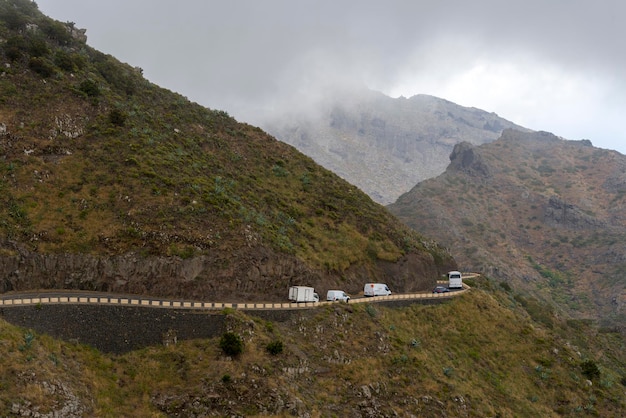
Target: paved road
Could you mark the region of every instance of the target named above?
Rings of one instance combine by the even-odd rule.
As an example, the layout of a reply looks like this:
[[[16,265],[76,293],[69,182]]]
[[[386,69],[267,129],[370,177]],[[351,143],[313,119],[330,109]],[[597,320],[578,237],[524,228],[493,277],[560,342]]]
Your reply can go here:
[[[324,301],[318,302],[296,303],[289,302],[285,303],[258,302],[225,303],[155,298],[149,296],[127,295],[114,294],[99,292],[61,290],[57,291],[48,290],[37,291],[15,292],[0,295],[0,307],[7,308],[18,306],[52,304],[100,304],[159,308],[192,309],[222,309],[226,308],[241,309],[293,309],[312,308],[340,302]],[[465,284],[463,290],[452,291],[447,293],[437,293],[425,292],[405,294],[394,294],[387,296],[366,297],[352,298],[349,303],[377,302],[403,300],[442,298],[449,298],[457,296],[470,289],[469,288]]]

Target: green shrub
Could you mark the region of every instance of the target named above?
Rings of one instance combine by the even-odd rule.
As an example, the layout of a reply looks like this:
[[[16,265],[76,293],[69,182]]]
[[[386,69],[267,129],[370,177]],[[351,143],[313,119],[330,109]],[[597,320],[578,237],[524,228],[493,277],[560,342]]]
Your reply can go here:
[[[31,348],[35,337],[31,332],[27,332],[24,336],[24,344],[18,347],[20,351],[24,351]]]
[[[243,352],[243,343],[242,339],[238,335],[233,332],[227,332],[222,335],[219,345],[225,355],[232,356],[237,356]]]
[[[585,360],[585,361],[581,363],[580,368],[581,367],[582,374],[590,380],[594,380],[594,379],[599,377],[600,375],[600,371],[598,367],[594,361],[592,360]]]
[[[277,164],[272,167],[273,174],[277,177],[287,177],[289,173],[283,166]]]
[[[373,305],[369,304],[367,306],[366,304],[365,310],[368,314],[369,316],[373,318],[377,316],[377,312]]]
[[[20,36],[12,36],[14,37],[9,37],[3,45],[5,52],[6,57],[13,61],[16,61],[22,57],[24,53],[26,46],[26,42],[24,38]]]
[[[54,56],[54,62],[56,66],[67,72],[75,71],[76,67],[77,67],[73,59],[73,56],[66,52],[62,50],[58,50]]]
[[[67,29],[66,25],[60,22],[51,20],[43,20],[39,25],[42,32],[50,39],[55,41],[61,45],[68,45],[72,40],[71,32]]]
[[[28,52],[31,57],[43,57],[49,54],[50,50],[46,41],[42,37],[38,36],[31,36],[26,39]]]
[[[38,57],[34,57],[29,60],[29,68],[45,78],[51,77],[54,73],[54,68],[46,59]]]
[[[126,120],[126,116],[121,110],[117,109],[112,109],[109,114],[108,117],[110,123],[116,126],[124,126]]]
[[[101,94],[100,89],[98,85],[95,81],[89,79],[82,82],[81,83],[79,87],[79,90],[85,94],[90,97],[96,97],[100,95]]]
[[[28,21],[26,16],[25,16],[16,9],[10,6],[1,12],[0,17],[5,23],[6,27],[12,30],[18,30],[23,29]]]
[[[277,355],[283,352],[284,346],[282,341],[276,340],[271,342],[266,346],[266,350],[272,355]]]

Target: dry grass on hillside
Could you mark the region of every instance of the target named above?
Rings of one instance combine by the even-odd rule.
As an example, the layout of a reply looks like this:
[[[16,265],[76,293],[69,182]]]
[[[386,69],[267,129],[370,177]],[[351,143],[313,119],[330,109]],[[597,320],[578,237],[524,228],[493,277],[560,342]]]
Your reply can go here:
[[[588,338],[591,328],[579,323],[561,336],[535,323],[509,293],[497,290],[494,295],[475,288],[471,293],[437,306],[414,305],[407,308],[387,308],[374,304],[339,304],[298,315],[286,323],[273,323],[235,311],[228,312],[228,328],[243,340],[243,353],[227,357],[220,348],[219,338],[180,342],[174,346],[149,348],[114,357],[38,335],[30,339],[28,332],[3,324],[1,330],[5,355],[0,361],[4,372],[1,415],[10,412],[12,405],[39,406],[42,413],[52,411],[72,399],[67,390],[43,400],[49,388],[45,382],[60,382],[95,416],[190,416],[194,414],[213,416],[283,416],[309,414],[313,416],[388,416],[393,415],[448,416],[576,416],[582,414],[617,416],[625,412],[624,389],[623,343],[608,334]],[[581,365],[587,360],[598,366],[599,374],[589,379]],[[270,343],[279,341],[281,349],[272,354],[268,350]]]

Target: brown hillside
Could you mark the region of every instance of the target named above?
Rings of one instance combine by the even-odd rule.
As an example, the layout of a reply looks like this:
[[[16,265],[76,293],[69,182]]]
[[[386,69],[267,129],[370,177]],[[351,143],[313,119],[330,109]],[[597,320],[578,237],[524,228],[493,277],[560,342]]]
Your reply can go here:
[[[241,344],[222,345],[223,337],[206,338],[147,348],[111,357],[84,346],[60,341],[11,326],[0,319],[2,338],[0,416],[129,417],[246,417],[250,416],[297,417],[579,417],[583,416],[622,417],[626,411],[623,343],[611,333],[598,333],[582,321],[570,321],[571,326],[550,330],[536,324],[519,305],[511,304],[508,293],[501,289],[489,293],[479,289],[476,282],[472,291],[435,307],[417,304],[403,308],[387,308],[378,304],[340,304],[294,313],[284,321],[274,322],[237,311],[223,312],[223,322]],[[237,346],[242,352],[233,354]]]
[[[401,219],[418,231],[435,237],[448,247],[463,268],[482,271],[494,277],[531,292],[572,316],[600,318],[614,324],[624,324],[626,300],[626,210],[626,157],[616,152],[594,148],[589,141],[566,141],[548,133],[523,133],[507,129],[498,141],[474,147],[466,143],[457,145],[450,157],[451,162],[446,172],[439,177],[422,182],[388,208]]]

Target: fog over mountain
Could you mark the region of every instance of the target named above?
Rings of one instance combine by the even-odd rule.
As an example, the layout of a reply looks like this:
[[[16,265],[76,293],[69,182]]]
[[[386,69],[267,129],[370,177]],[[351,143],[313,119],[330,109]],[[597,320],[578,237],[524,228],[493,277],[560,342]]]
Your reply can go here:
[[[504,128],[526,129],[491,113],[479,109],[463,107],[443,99],[426,95],[417,95],[410,98],[392,98],[370,90],[345,90],[333,99],[319,103],[318,109],[278,117],[261,126],[279,139],[290,144],[358,187],[380,204],[390,204],[420,181],[441,174],[449,163],[449,156],[455,144],[465,141],[478,145],[496,140]]]
[[[43,12],[63,22],[70,21],[87,30],[89,45],[142,69],[149,80],[180,93],[204,106],[227,111],[239,120],[258,125],[273,117],[323,98],[331,91],[347,85],[365,86],[393,97],[427,94],[491,112],[534,130],[544,130],[569,139],[590,139],[595,146],[626,152],[626,132],[622,123],[626,109],[626,57],[623,40],[626,36],[626,27],[619,17],[626,14],[626,3],[620,0],[586,1],[511,1],[479,0],[471,2],[457,0],[431,1],[392,0],[384,2],[368,0],[329,1],[241,0],[234,2],[213,2],[190,0],[180,3],[149,0],[120,1],[72,0],[37,0]]]

